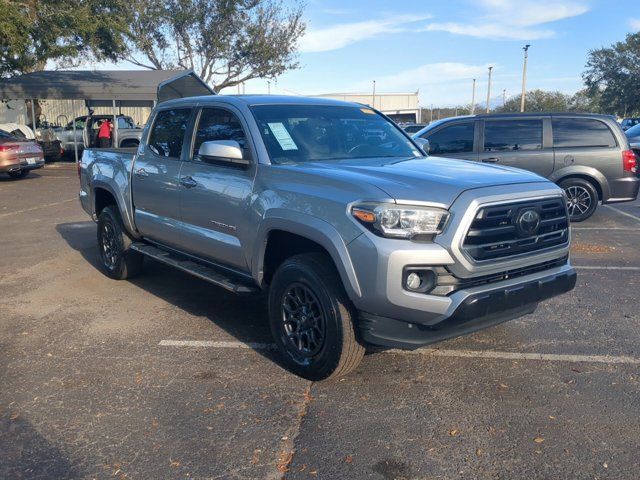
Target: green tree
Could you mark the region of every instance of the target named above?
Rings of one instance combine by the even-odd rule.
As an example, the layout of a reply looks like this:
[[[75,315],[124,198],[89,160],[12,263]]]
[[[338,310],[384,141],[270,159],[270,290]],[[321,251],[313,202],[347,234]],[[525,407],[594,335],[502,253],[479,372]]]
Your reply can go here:
[[[286,9],[279,0],[130,0],[129,5],[130,32],[128,38],[128,49],[120,57],[142,67],[153,69],[172,69],[177,68],[192,69],[217,91],[256,78],[274,78],[287,70],[297,68],[297,42],[306,29],[302,18],[303,6],[297,3]]]
[[[525,103],[525,112],[564,112],[570,110],[571,96],[558,91],[546,91],[538,89],[526,92]],[[516,95],[508,98],[504,105],[493,110],[498,113],[505,112],[520,112],[521,95]]]
[[[126,0],[0,0],[0,78],[8,76],[42,70],[50,63],[60,66],[74,65],[90,57],[100,60],[117,58],[116,53],[125,48],[124,40],[127,29],[123,6]]]
[[[583,76],[589,95],[593,97],[599,97],[601,108],[603,112],[625,116],[640,114],[640,32],[628,34],[624,41],[618,42],[609,47],[589,51],[586,69]]]

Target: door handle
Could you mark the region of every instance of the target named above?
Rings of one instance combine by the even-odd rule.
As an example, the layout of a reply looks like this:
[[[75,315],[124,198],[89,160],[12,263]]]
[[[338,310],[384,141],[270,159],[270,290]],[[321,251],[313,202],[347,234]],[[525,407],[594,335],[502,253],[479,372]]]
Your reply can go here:
[[[482,162],[487,163],[496,163],[500,160],[498,158],[494,157],[489,157],[491,158],[487,158],[481,159]]]
[[[135,171],[136,176],[141,177],[148,177],[149,175],[144,168],[140,168]]]
[[[190,176],[186,176],[188,177],[182,177],[180,180],[181,185],[182,185],[187,188],[192,188],[197,186],[198,185],[196,181]]]

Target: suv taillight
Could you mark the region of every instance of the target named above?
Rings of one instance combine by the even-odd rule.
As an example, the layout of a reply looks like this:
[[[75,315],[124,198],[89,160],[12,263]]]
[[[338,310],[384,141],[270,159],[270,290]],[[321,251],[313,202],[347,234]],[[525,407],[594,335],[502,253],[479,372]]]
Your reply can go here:
[[[623,166],[624,171],[635,173],[637,172],[637,161],[635,153],[631,150],[626,150],[622,152]]]
[[[7,144],[3,145],[0,145],[0,152],[5,152],[14,151],[19,149],[19,145],[11,144]]]

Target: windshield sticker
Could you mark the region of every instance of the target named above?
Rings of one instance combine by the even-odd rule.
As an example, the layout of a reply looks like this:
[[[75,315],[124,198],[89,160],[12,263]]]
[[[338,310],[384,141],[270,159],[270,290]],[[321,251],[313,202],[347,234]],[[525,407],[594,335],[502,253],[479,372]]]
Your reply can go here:
[[[369,114],[373,115],[376,113],[372,110],[367,108],[360,108],[361,112],[366,113],[364,114]]]
[[[287,130],[282,123],[278,122],[279,123],[267,123],[272,132],[274,136],[284,151],[291,150],[298,150],[297,146]]]

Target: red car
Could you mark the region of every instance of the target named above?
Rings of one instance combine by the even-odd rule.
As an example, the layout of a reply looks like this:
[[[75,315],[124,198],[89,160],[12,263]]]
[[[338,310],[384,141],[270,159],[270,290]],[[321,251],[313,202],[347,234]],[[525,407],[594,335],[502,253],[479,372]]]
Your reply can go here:
[[[0,173],[6,173],[13,178],[23,178],[27,176],[30,170],[44,167],[44,159],[43,152],[39,145],[33,140],[23,139],[18,138],[4,131],[0,130]]]

